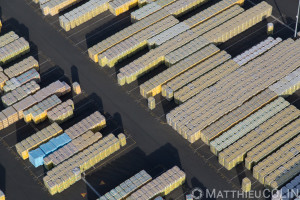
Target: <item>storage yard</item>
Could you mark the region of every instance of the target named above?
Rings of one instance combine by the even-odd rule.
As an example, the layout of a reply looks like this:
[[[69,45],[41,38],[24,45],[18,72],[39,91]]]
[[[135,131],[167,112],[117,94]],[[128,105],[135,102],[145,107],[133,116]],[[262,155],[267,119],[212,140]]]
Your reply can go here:
[[[261,191],[265,188],[280,189],[272,198],[277,200],[299,186],[299,144],[300,86],[299,39],[293,38],[297,1],[291,0],[287,3],[256,0],[71,0],[0,0],[1,13],[0,56],[0,87],[1,91],[0,126],[0,199],[51,199],[68,200],[91,199],[95,200],[120,199],[187,199],[193,188],[224,190]]]

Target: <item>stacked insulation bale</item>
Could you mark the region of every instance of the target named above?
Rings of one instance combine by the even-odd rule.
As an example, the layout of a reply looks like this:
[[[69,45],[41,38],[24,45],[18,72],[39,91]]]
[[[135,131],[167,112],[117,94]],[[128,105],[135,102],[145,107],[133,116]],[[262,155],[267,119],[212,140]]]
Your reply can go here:
[[[96,200],[107,200],[124,199],[139,188],[147,183],[152,180],[152,177],[145,171],[143,170],[138,173],[125,181],[118,186],[111,190],[101,197]]]
[[[35,81],[31,81],[27,83],[6,94],[1,97],[2,102],[6,107],[10,106],[23,99],[29,95],[34,93],[40,89],[40,87]]]
[[[0,37],[0,47],[2,47],[18,39],[19,37],[15,32],[11,31],[7,33]]]
[[[57,14],[63,10],[67,8],[80,1],[81,0],[48,0],[50,1],[42,2],[44,3],[40,5],[40,7],[44,15],[49,15],[53,16]]]
[[[276,189],[284,185],[288,181],[295,177],[299,172],[299,162],[300,156],[299,152],[300,148],[300,136],[298,136],[283,146],[278,150],[257,164],[253,169],[253,176],[261,183],[269,187]]]
[[[24,114],[24,119],[26,123],[28,123],[32,121],[37,124],[43,121],[47,118],[47,111],[51,109],[61,103],[61,100],[55,95],[53,95],[49,97],[40,102],[32,107],[31,107],[23,112]]]
[[[45,157],[53,152],[54,152],[57,150],[70,142],[71,142],[71,140],[69,136],[66,134],[64,133],[60,135],[41,145],[36,149],[29,152],[29,161],[36,167],[42,166],[44,163],[44,157]]]
[[[175,102],[179,103],[178,98],[179,94],[183,91],[187,92],[197,88],[197,85],[194,83],[201,82],[200,78],[209,73],[222,64],[231,58],[231,56],[224,51],[222,51],[202,62],[170,81],[166,84],[162,86],[162,95],[166,97],[170,101],[173,97],[175,93],[176,95]],[[237,68],[233,61],[232,61],[225,71],[219,70],[217,71],[222,71],[222,75],[226,76],[225,75],[233,71]],[[209,86],[209,84],[212,84],[218,80],[218,79],[217,75],[216,77],[215,75],[216,79],[209,79],[209,81],[207,81],[205,85]],[[183,87],[186,86],[188,87]]]
[[[138,190],[132,194],[127,198],[128,200],[145,199],[151,199],[155,197],[156,196],[160,195],[164,196],[168,194],[172,191],[177,188],[185,182],[186,174],[176,166],[169,170],[158,177],[154,179]]]
[[[154,35],[158,34],[163,31],[172,26],[178,23],[179,21],[175,18],[172,16],[168,16],[160,21],[134,35],[131,37],[117,44],[109,49],[98,55],[99,65],[102,66],[106,66],[112,67],[118,62],[142,48],[146,47],[148,43],[148,39],[152,37]]]
[[[95,62],[98,62],[98,55],[108,49],[122,41],[137,33],[146,28],[161,20],[170,15],[167,11],[161,10],[157,12],[156,12],[142,20],[127,27],[115,34],[102,41],[99,43],[88,49],[88,53],[90,58]]]
[[[5,200],[5,193],[4,195],[3,191],[0,190],[0,200]],[[0,23],[2,26],[1,22],[0,20]],[[0,29],[1,31],[1,27],[0,25]]]
[[[186,31],[182,33],[170,40],[169,40],[160,46],[154,49],[142,56],[137,59],[133,62],[127,65],[120,69],[119,77],[121,77],[126,80],[127,85],[128,84],[134,81],[139,77],[151,70],[160,64],[164,62],[165,56],[173,51],[186,44],[198,37],[209,30],[219,25],[240,13],[244,10],[239,6],[237,5],[227,10],[194,28]]]
[[[164,8],[166,10],[170,13],[176,17],[178,17],[195,8],[207,2],[209,0],[179,0],[169,5]]]
[[[63,132],[63,130],[57,123],[53,123],[47,127],[28,137],[15,145],[16,150],[17,152],[24,160],[28,158],[29,156],[29,151],[30,151],[44,143],[48,141],[52,138]]]
[[[65,121],[71,117],[73,116],[74,107],[74,103],[71,99],[67,100],[67,101],[60,104],[56,106],[52,109],[47,112],[47,116],[50,121],[53,122],[61,123]]]
[[[282,39],[278,37],[279,38],[273,39],[275,38],[269,37],[267,39],[254,46],[248,50],[246,51],[234,58],[232,59],[236,62],[241,66],[252,60],[260,55],[264,53],[282,41]]]
[[[200,93],[185,103],[176,108],[167,115],[167,122],[185,138],[192,143],[201,138],[201,131],[209,125],[217,120],[224,115],[240,106],[245,102],[288,74],[297,69],[300,63],[296,58],[299,54],[299,46],[300,40],[294,41],[289,39],[277,45],[269,51],[258,58],[228,75],[219,81],[213,86],[204,90]]]
[[[279,200],[290,199],[299,200],[300,190],[300,175],[298,174],[297,176],[288,182],[279,190],[274,194],[272,196],[272,200]],[[295,198],[296,197],[298,198]]]
[[[74,82],[72,85],[73,92],[77,95],[81,93],[81,88],[78,82]]]
[[[35,70],[37,69],[30,69],[30,70],[16,77],[14,77],[9,80],[5,82],[5,86],[3,88],[4,92],[6,92],[6,93],[16,89],[17,88],[29,82],[33,81],[40,82],[40,74]]]
[[[117,16],[129,10],[129,9],[134,7],[138,5],[138,0],[113,0],[109,2],[109,8],[110,12],[114,14],[116,16]]]
[[[216,155],[217,155],[222,151],[230,146],[241,138],[246,135],[257,127],[262,124],[266,121],[285,108],[290,105],[287,101],[280,97],[274,101],[259,110],[242,121],[237,124],[214,140],[210,143],[210,148],[212,152]]]
[[[44,163],[45,167],[49,170],[63,162],[76,154],[81,151],[87,148],[91,145],[97,141],[102,138],[102,134],[98,132],[96,133],[91,132],[93,131],[88,131],[86,132],[80,136],[74,139],[69,143],[60,149],[50,154],[44,158]]]
[[[219,155],[219,163],[225,167],[226,169],[230,170],[238,164],[244,161],[247,152],[248,152],[263,141],[269,137],[300,116],[300,110],[291,105],[272,117],[240,139],[232,145],[223,150]]]
[[[72,139],[74,139],[80,136],[89,130],[97,131],[105,127],[106,125],[106,120],[104,116],[99,113],[101,112],[97,111],[95,112],[79,122],[75,124],[71,127],[64,131]]]
[[[20,75],[29,70],[33,68],[37,70],[37,71],[39,70],[39,66],[38,61],[31,56],[27,58],[26,58],[23,60],[5,69],[4,68],[4,73],[10,78],[12,78]]]
[[[51,170],[47,172],[47,175],[43,179],[45,185],[51,195],[58,193],[60,193],[81,179],[81,173],[89,169],[95,165],[119,150],[121,146],[120,140],[112,134],[109,135],[98,141],[84,150],[72,157],[63,162]]]
[[[287,142],[291,140],[300,133],[300,119],[298,119],[288,125],[264,141],[247,153],[247,155],[245,159],[245,167],[251,171],[252,167],[261,161],[266,157],[275,151],[280,147]]]
[[[300,68],[297,69],[285,77],[280,80],[269,87],[269,89],[275,92],[278,96],[282,96],[291,95],[295,92],[300,89]]]
[[[242,190],[245,192],[249,192],[251,189],[251,180],[249,178],[245,177],[242,181]]]
[[[228,114],[224,115],[219,119],[201,131],[201,137],[202,141],[208,145],[209,145],[211,141],[223,133],[228,130],[241,121],[267,104],[272,101],[277,97],[276,93],[275,93],[268,89],[267,89],[252,98],[248,101],[243,104],[239,107],[228,113]]]
[[[142,96],[146,98],[150,96],[154,96],[160,93],[162,89],[162,85],[194,66],[199,63],[213,55],[216,54],[219,50],[217,47],[212,44],[206,46],[208,43],[203,42],[202,44],[198,44],[199,48],[203,48],[201,50],[189,56],[188,57],[177,64],[171,67],[159,74],[147,81],[140,86],[140,93]],[[181,56],[177,55],[179,56],[174,56],[175,58],[171,60],[172,57],[169,59],[171,63],[176,62],[176,60]],[[186,50],[186,53],[184,53],[185,49],[184,47],[182,52],[179,52],[184,56],[186,55],[190,52]]]
[[[249,9],[243,13],[229,21],[210,31],[204,34],[203,36],[213,43],[219,44],[227,41],[233,37],[246,30],[251,27],[260,22],[264,19],[270,16],[271,16],[272,10],[272,6],[267,3],[264,1]]]
[[[30,48],[29,43],[22,37],[13,41],[2,47],[0,47],[0,64],[4,64],[28,52],[29,52]]]
[[[84,4],[64,14],[59,17],[60,26],[66,31],[68,31],[86,22],[104,12],[108,10],[108,4],[109,0],[90,0]]]

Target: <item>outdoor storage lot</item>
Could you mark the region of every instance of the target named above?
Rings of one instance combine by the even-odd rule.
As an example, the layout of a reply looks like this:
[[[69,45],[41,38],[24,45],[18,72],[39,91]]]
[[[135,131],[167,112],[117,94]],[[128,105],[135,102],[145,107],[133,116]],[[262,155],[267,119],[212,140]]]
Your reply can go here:
[[[211,153],[209,147],[200,141],[190,145],[166,124],[165,114],[177,105],[159,96],[154,97],[158,103],[155,110],[150,111],[147,106],[147,102],[139,93],[139,85],[167,68],[162,65],[150,73],[129,85],[118,87],[116,76],[118,69],[149,50],[143,50],[131,58],[121,62],[114,68],[101,68],[96,64],[90,61],[87,54],[87,48],[115,33],[131,24],[129,11],[116,17],[108,12],[103,13],[90,21],[66,33],[59,25],[58,17],[43,16],[39,8],[30,0],[0,0],[1,16],[3,23],[3,32],[14,31],[29,40],[34,48],[31,53],[40,63],[41,82],[43,87],[56,80],[79,81],[83,90],[82,94],[74,97],[75,106],[75,117],[61,125],[65,129],[94,111],[98,110],[107,117],[108,128],[104,129],[104,135],[111,132],[118,133],[124,131],[129,138],[127,146],[121,151],[108,158],[87,173],[87,179],[100,194],[105,193],[140,170],[144,169],[151,175],[155,177],[176,164],[187,173],[187,182],[182,189],[177,189],[169,195],[166,199],[183,199],[183,193],[189,191],[195,187],[223,189],[240,189],[242,180],[246,175],[252,178],[253,189],[262,189],[262,185],[253,179],[250,172],[240,165],[229,172],[218,163],[217,157]],[[0,188],[12,199],[59,199],[63,200],[96,199],[95,194],[81,181],[65,191],[52,197],[48,193],[41,181],[45,171],[40,167],[36,169],[27,161],[21,160],[13,147],[16,143],[46,126],[47,122],[37,125],[31,124],[27,125],[22,121],[1,131],[0,138],[0,177],[6,177],[0,180]],[[292,37],[297,4],[296,0],[289,0],[289,3],[282,3],[271,0],[267,0],[273,7],[273,16],[255,26],[220,46],[221,49],[234,56],[267,38],[266,31],[266,23],[271,22],[275,23],[274,37],[280,37],[284,39]],[[287,99],[300,109],[300,91]],[[207,7],[209,3],[181,17],[184,19]],[[248,8],[259,2],[259,0],[246,1],[244,7]],[[85,197],[80,194],[88,193]],[[213,0],[212,3],[218,2]]]

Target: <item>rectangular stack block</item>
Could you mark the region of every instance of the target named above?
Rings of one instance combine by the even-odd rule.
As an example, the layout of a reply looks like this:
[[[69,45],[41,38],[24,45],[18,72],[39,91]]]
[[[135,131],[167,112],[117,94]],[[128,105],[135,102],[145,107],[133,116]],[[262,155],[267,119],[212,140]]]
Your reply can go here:
[[[4,64],[26,53],[30,50],[30,47],[28,42],[22,37],[21,37],[9,43],[2,47],[0,47],[0,64]]]
[[[49,170],[63,162],[76,154],[81,151],[87,148],[91,145],[97,141],[102,138],[102,134],[98,132],[97,133],[93,133],[92,131],[85,132],[85,133],[71,141],[71,142],[60,149],[50,154],[44,158],[44,163],[45,167]]]
[[[60,193],[81,179],[81,173],[89,169],[109,156],[120,149],[120,141],[113,134],[109,134],[109,135],[100,140],[81,152],[63,162],[51,170],[47,172],[47,175],[43,179],[46,187],[51,195],[58,193]]]
[[[128,179],[101,197],[96,200],[119,200],[124,199],[132,193],[138,189],[145,184],[152,180],[152,177],[145,171],[143,170],[141,171],[132,177]]]
[[[10,79],[14,77],[18,76],[29,70],[33,68],[37,70],[37,71],[39,70],[39,66],[38,61],[31,56],[27,58],[5,69],[4,72]]]
[[[49,15],[53,16],[57,14],[61,11],[67,8],[80,1],[81,0],[50,0],[46,2],[45,3],[40,5],[41,8],[44,15]]]
[[[65,121],[71,117],[73,116],[74,104],[74,103],[71,99],[67,100],[67,101],[60,104],[56,106],[52,109],[47,112],[47,116],[51,122],[54,122],[61,123]]]
[[[15,145],[16,149],[18,153],[24,160],[28,158],[29,156],[29,151],[33,149],[46,142],[57,135],[63,132],[62,128],[56,123],[54,123],[45,128],[32,135],[24,140],[23,140]]]
[[[1,97],[2,102],[6,107],[10,106],[23,99],[29,95],[34,93],[40,89],[40,87],[35,81],[31,81],[27,83],[6,94]]]
[[[101,112],[97,111],[95,112],[79,122],[75,124],[71,127],[64,131],[72,139],[74,139],[80,136],[89,130],[97,131],[105,127],[106,125],[106,121],[104,116],[99,113]]]
[[[116,16],[117,16],[129,10],[129,9],[134,7],[138,5],[138,0],[113,0],[109,2],[109,9],[111,12],[112,13]]]
[[[176,166],[169,170],[158,177],[154,179],[140,189],[138,190],[132,194],[127,198],[128,200],[147,199],[151,199],[155,197],[156,196],[160,195],[164,196],[168,194],[172,191],[177,188],[185,182],[186,174]]]
[[[19,37],[15,32],[11,31],[5,34],[0,37],[0,47],[2,47],[18,39]],[[1,22],[0,23],[2,26]],[[0,28],[1,30],[1,26]]]

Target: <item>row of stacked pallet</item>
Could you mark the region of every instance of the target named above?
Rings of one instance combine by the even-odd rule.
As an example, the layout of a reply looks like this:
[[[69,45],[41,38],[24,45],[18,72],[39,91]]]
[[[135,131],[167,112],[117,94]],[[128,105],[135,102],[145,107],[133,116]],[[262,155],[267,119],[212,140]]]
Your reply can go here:
[[[204,22],[192,29],[186,31],[167,41],[161,45],[132,62],[120,69],[120,72],[118,76],[122,77],[126,79],[126,83],[128,84],[134,81],[139,77],[151,70],[164,61],[166,55],[186,44],[198,37],[207,31],[212,29],[233,17],[244,11],[237,5],[230,9],[226,10],[214,18],[212,18]]]
[[[64,161],[46,173],[48,174],[43,178],[46,187],[51,195],[62,192],[63,191],[81,179],[81,173],[89,169],[118,150],[126,144],[126,138],[124,134],[119,134],[117,139],[113,134],[109,134],[109,135],[91,145],[87,148],[68,159]]]
[[[162,95],[168,99],[169,100],[171,100],[176,92],[181,88],[188,84],[190,84],[188,86],[189,88],[193,87],[190,82],[191,82],[205,74],[219,65],[225,62],[232,57],[224,51],[220,52],[197,65],[173,79],[166,84],[162,86]],[[230,67],[235,68],[233,64]],[[175,97],[175,101],[176,103],[176,99]]]
[[[61,123],[65,121],[71,117],[73,116],[74,107],[74,103],[71,99],[67,100],[67,101],[60,104],[56,106],[52,109],[47,112],[47,116],[51,122],[54,122]]]
[[[286,184],[279,190],[274,194],[272,194],[272,200],[284,200],[282,199],[293,200],[291,199],[297,200],[299,199],[300,191],[300,176],[299,174],[291,180]]]
[[[88,21],[102,13],[108,10],[109,4],[108,4],[110,0],[90,0],[84,4],[64,14],[59,17],[60,26],[66,31],[68,31]]]
[[[283,77],[290,73],[297,68],[299,64],[292,56],[297,56],[297,44],[300,42],[289,39],[279,44],[257,59],[242,67],[222,79],[212,87],[206,89],[185,103],[171,111],[167,116],[167,121],[176,130],[191,142],[194,142],[201,137],[201,131],[206,127],[218,119],[223,115],[233,110],[255,95]],[[221,104],[216,103],[221,99],[223,99]],[[286,52],[291,52],[291,57]],[[238,88],[245,88],[242,91]],[[279,59],[280,63],[276,63]],[[202,116],[204,113],[206,117]],[[240,94],[239,98],[236,97]]]
[[[146,97],[154,96],[157,94],[161,93],[163,84],[177,76],[192,67],[206,59],[215,54],[220,50],[212,44],[205,46],[209,43],[203,43],[201,45],[197,45],[200,49],[202,46],[202,49],[184,59],[177,64],[169,68],[161,73],[150,79],[141,85],[140,86],[140,92],[142,96],[148,98]],[[185,52],[188,53],[188,51]]]
[[[176,166],[175,166],[164,173],[158,177],[154,179],[138,190],[132,194],[127,198],[128,200],[145,199],[151,199],[159,195],[165,196],[178,187],[184,183],[186,178],[186,174]]]
[[[152,177],[144,170],[141,171],[125,181],[121,183],[121,184],[105,194],[96,200],[116,200],[126,199],[129,195],[135,191],[140,188],[147,183],[152,180]]]

